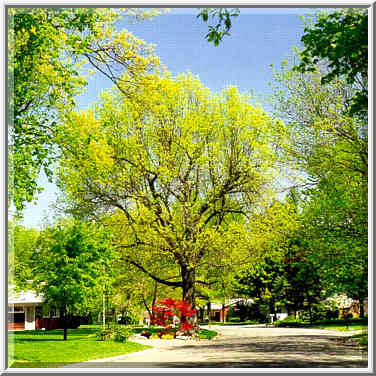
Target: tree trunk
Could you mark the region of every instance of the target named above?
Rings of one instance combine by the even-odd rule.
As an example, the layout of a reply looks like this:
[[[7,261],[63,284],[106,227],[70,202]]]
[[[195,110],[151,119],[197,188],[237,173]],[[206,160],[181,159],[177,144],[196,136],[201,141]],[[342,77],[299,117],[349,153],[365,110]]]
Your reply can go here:
[[[152,309],[156,304],[157,297],[158,293],[158,282],[154,281],[154,289],[153,294],[152,305]]]
[[[360,318],[364,318],[365,314],[364,309],[364,301],[361,297],[361,299],[359,299],[359,316]]]
[[[60,316],[64,332],[64,341],[68,340],[67,339],[67,322],[66,311],[65,309],[61,309],[60,314]]]
[[[207,309],[208,319],[209,324],[211,320],[211,304],[210,300],[207,304]]]
[[[185,301],[190,304],[193,309],[195,309],[195,270],[193,269],[188,269],[187,267],[183,266],[181,267],[182,277],[183,299]]]

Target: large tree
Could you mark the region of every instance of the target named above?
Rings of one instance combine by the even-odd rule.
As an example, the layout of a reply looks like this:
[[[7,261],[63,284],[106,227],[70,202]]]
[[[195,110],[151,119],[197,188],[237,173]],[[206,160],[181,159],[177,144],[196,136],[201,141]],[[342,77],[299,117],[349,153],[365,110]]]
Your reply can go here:
[[[234,86],[214,95],[191,75],[181,75],[173,79],[166,75],[161,78],[154,75],[132,91],[132,98],[110,94],[104,95],[100,104],[90,111],[66,114],[66,127],[61,139],[65,146],[61,161],[61,186],[73,204],[73,211],[79,215],[108,213],[107,224],[118,229],[117,245],[123,250],[123,257],[160,283],[183,288],[183,299],[194,305],[195,287],[200,270],[227,264],[235,264],[252,252],[248,215],[260,207],[260,200],[272,178],[275,156],[272,141],[276,132],[283,125],[265,114],[261,109],[250,104],[248,97],[241,95]],[[143,261],[154,257],[155,264],[170,265],[170,274],[175,280],[158,277],[158,270],[147,269]]]
[[[79,8],[8,8],[8,44],[9,48],[8,71],[8,86],[10,95],[9,108],[9,187],[11,203],[21,212],[26,202],[32,201],[39,190],[37,179],[41,169],[51,178],[52,172],[51,165],[54,160],[56,149],[54,138],[59,118],[57,108],[61,105],[74,107],[76,95],[83,91],[87,83],[87,77],[90,69],[103,74],[121,88],[121,74],[127,71],[133,75],[140,75],[151,70],[159,64],[158,60],[152,53],[152,48],[125,30],[119,32],[115,31],[114,24],[121,15],[141,19],[151,14],[133,9]]]

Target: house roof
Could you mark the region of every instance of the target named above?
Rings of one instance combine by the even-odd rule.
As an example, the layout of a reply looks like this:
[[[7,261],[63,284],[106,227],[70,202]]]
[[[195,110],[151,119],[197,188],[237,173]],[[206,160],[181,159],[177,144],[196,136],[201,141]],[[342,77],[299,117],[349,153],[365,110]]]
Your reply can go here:
[[[8,303],[11,304],[33,303],[42,303],[44,300],[42,295],[40,294],[35,293],[37,292],[30,290],[26,290],[28,291],[17,291],[19,292],[11,291],[9,294],[8,299]]]

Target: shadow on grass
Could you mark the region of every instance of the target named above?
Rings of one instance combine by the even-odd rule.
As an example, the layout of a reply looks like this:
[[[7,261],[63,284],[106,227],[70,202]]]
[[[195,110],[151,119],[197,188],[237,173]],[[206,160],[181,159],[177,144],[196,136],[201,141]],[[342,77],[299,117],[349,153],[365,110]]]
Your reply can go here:
[[[34,342],[59,342],[64,341],[64,332],[62,328],[57,330],[41,331],[40,330],[30,331],[23,331],[13,332],[8,334],[8,340],[17,344],[27,343]],[[88,336],[96,333],[98,329],[69,329],[67,335],[67,342],[83,340],[89,339]]]

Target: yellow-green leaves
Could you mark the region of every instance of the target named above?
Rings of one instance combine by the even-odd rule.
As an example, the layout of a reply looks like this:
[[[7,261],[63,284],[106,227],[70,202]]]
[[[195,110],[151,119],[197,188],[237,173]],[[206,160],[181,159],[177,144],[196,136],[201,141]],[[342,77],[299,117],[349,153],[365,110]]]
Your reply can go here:
[[[238,263],[249,257],[251,251],[249,226],[245,218],[252,212],[254,203],[262,197],[270,181],[275,159],[273,144],[279,123],[268,117],[261,109],[250,104],[247,96],[240,94],[235,87],[229,87],[218,93],[212,93],[192,74],[180,75],[174,78],[166,72],[162,77],[156,74],[124,80],[120,92],[104,93],[100,102],[91,111],[64,114],[66,120],[60,140],[67,145],[62,160],[60,178],[66,188],[70,200],[93,214],[105,210],[115,213],[106,220],[114,226],[123,225],[123,235],[117,239],[127,256],[141,263],[152,254],[159,262],[176,263],[179,268],[195,269],[212,265],[226,265]]]

